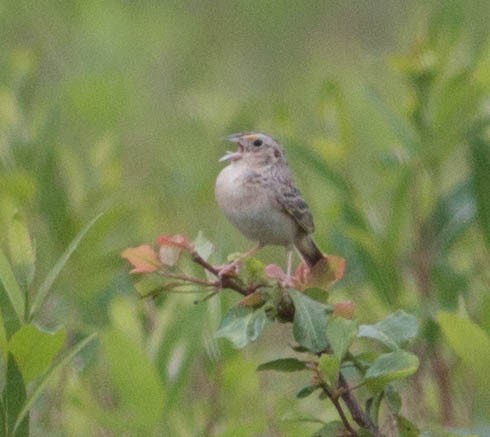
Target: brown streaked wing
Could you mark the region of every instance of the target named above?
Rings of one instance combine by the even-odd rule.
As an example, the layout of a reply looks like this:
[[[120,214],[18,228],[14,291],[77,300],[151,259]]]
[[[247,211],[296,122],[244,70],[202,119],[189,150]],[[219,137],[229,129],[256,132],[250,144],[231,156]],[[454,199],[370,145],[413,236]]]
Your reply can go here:
[[[307,204],[302,197],[300,192],[296,187],[289,183],[282,183],[277,193],[276,198],[285,211],[295,219],[298,224],[306,233],[310,234],[314,232],[314,224],[311,212]]]

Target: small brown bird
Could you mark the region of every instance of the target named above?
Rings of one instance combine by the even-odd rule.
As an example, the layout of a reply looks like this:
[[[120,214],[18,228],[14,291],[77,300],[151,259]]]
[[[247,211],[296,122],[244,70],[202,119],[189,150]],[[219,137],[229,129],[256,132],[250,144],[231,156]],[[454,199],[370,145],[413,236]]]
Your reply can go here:
[[[260,133],[239,134],[228,135],[228,140],[238,145],[237,152],[229,152],[219,161],[230,161],[229,165],[222,170],[217,178],[215,190],[217,202],[227,218],[249,239],[259,244],[245,253],[236,261],[223,269],[223,274],[232,269],[240,259],[251,255],[265,245],[276,245],[285,246],[287,253],[287,279],[291,276],[292,248],[295,247],[309,267],[314,266],[324,256],[311,237],[314,230],[313,218],[308,206],[295,185],[293,177],[287,163],[283,146],[270,136]]]

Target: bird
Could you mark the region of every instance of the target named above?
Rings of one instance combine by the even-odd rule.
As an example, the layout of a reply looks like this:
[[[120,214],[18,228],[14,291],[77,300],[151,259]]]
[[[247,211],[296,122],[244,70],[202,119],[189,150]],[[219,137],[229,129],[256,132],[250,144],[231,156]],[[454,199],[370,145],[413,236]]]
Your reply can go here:
[[[314,223],[310,209],[297,188],[286,158],[284,147],[274,138],[264,133],[253,132],[228,135],[227,140],[237,145],[237,151],[227,153],[218,161],[230,163],[218,174],[215,186],[215,197],[220,208],[229,221],[249,240],[256,242],[255,246],[243,254],[232,263],[224,267],[221,273],[226,274],[233,270],[239,261],[254,254],[265,245],[285,246],[287,262],[286,282],[290,282],[292,262],[293,248],[297,249],[301,257],[311,269],[324,255],[313,239]]]

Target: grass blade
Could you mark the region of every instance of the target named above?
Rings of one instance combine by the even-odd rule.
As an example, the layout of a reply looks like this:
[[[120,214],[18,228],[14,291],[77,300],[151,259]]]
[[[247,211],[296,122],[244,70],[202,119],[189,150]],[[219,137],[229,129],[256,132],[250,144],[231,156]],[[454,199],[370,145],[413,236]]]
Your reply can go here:
[[[469,141],[471,149],[472,166],[473,176],[473,190],[476,201],[478,219],[488,248],[490,249],[490,160],[490,142],[481,134],[474,134],[469,137]]]
[[[406,147],[408,151],[413,152],[421,150],[421,144],[417,133],[409,123],[396,113],[389,108],[377,93],[373,89],[369,89],[367,95],[368,98],[372,105],[384,119],[402,144]]]
[[[329,166],[327,162],[315,151],[293,144],[293,146],[290,150],[292,155],[297,157],[308,164],[308,165],[326,180],[338,189],[338,191],[344,194],[350,194],[352,190],[350,183],[340,172]]]
[[[65,354],[63,358],[52,366],[42,377],[39,383],[30,394],[19,413],[15,424],[14,431],[15,432],[22,422],[24,418],[42,393],[53,373],[57,370],[68,364],[73,358],[95,338],[97,334],[93,333],[74,346]]]
[[[43,282],[40,286],[31,306],[30,313],[30,320],[32,320],[36,313],[38,311],[45,300],[52,286],[66,263],[78,246],[80,242],[89,230],[102,215],[103,213],[99,214],[93,219],[80,231],[56,263]]]
[[[17,422],[17,418],[26,400],[26,388],[24,380],[15,359],[12,354],[8,354],[6,374],[7,382],[4,391],[5,413],[6,411],[6,436],[19,437],[29,437],[29,421],[22,418]],[[18,432],[11,431],[16,428]]]
[[[20,322],[24,322],[25,310],[25,297],[16,279],[10,264],[5,254],[0,247],[0,280],[8,296],[18,318]]]

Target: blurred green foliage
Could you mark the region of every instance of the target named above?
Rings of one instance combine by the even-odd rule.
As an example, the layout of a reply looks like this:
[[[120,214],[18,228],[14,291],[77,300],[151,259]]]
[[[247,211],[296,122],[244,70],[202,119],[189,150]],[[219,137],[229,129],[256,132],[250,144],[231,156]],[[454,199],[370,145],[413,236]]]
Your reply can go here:
[[[488,28],[490,5],[484,0],[425,2],[252,1],[248,2],[95,1],[75,2],[19,0],[0,4],[0,241],[29,304],[48,273],[82,227],[100,212],[104,213],[83,240],[55,283],[34,322],[52,331],[62,325],[67,332],[67,347],[97,331],[99,343],[84,350],[71,365],[58,372],[35,404],[30,426],[32,435],[132,434],[249,436],[254,435],[304,435],[319,425],[281,419],[308,414],[327,420],[336,416],[326,404],[321,408],[309,398],[297,404],[293,396],[307,380],[255,373],[256,364],[275,357],[281,345],[291,340],[290,333],[275,329],[242,354],[212,336],[233,298],[225,295],[194,307],[192,298],[169,296],[155,302],[139,301],[118,255],[122,249],[160,233],[196,235],[199,230],[216,243],[222,255],[247,248],[247,242],[223,219],[213,199],[213,184],[221,166],[216,162],[228,146],[220,138],[237,131],[262,130],[283,140],[300,187],[315,216],[318,242],[327,251],[347,258],[347,275],[332,293],[356,300],[359,320],[372,323],[402,306],[418,316],[424,326],[413,350],[420,357],[420,369],[405,389],[405,414],[422,428],[437,430],[447,427],[488,429],[489,395],[478,389],[487,378],[482,365],[474,366],[455,326],[468,333],[466,341],[487,345],[490,334],[490,143],[489,115],[490,67]],[[21,327],[14,319],[3,281],[0,298],[7,339]],[[283,253],[271,247],[259,255],[263,260],[281,262]],[[9,381],[16,381],[22,371],[4,361]],[[36,272],[30,270],[32,255],[27,235],[35,239]],[[18,224],[28,225],[28,234]]]

